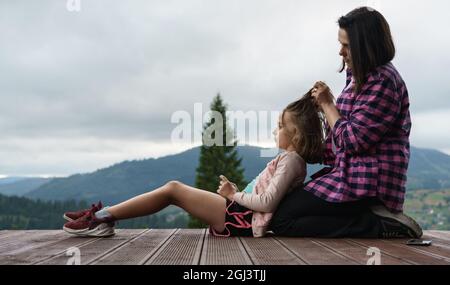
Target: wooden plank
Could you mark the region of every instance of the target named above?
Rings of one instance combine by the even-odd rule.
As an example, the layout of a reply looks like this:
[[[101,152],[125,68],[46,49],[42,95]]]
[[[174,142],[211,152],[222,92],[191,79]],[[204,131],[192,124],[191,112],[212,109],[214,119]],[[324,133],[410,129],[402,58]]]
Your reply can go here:
[[[252,265],[252,262],[249,256],[241,242],[238,237],[231,237],[227,238],[221,237],[216,237],[208,233],[207,232],[205,239],[201,257],[200,262],[201,265]]]
[[[431,240],[433,245],[434,244],[439,243],[448,247],[450,247],[450,242],[446,240],[432,236],[428,235],[423,235],[421,239],[426,240]]]
[[[199,263],[201,252],[206,231],[205,229],[182,229],[175,232],[147,262],[144,263],[147,265],[198,265]]]
[[[322,245],[311,239],[307,238],[290,238],[284,237],[282,238],[275,238],[279,241],[307,264],[316,265],[325,265],[329,264],[344,265],[348,265],[357,264],[357,262]]]
[[[6,254],[9,252],[13,252],[19,250],[25,250],[29,248],[32,248],[39,245],[39,243],[48,242],[52,240],[58,240],[64,236],[63,232],[59,230],[44,231],[25,231],[18,235],[11,236],[6,240],[2,241],[0,245],[0,254]]]
[[[111,248],[103,252],[92,259],[88,262],[85,264],[92,264],[96,262],[102,258],[111,254],[112,254],[128,244],[133,241],[137,239],[144,234],[150,230],[147,229],[145,230],[143,230],[132,237],[128,238],[130,239],[125,240],[121,243],[118,244],[118,245]]]
[[[426,239],[437,240],[444,244],[449,245],[450,247],[450,232],[436,231],[426,231],[423,236],[422,239]]]
[[[277,240],[270,237],[260,238],[242,237],[240,239],[249,254],[252,261],[255,265],[271,265],[275,264],[280,265],[297,265],[306,264],[306,263],[285,247]]]
[[[0,244],[3,245],[16,241],[17,238],[23,238],[27,236],[27,234],[33,234],[41,232],[43,232],[42,230],[38,231],[39,230],[14,230],[12,231],[6,231],[4,235],[0,237]]]
[[[406,245],[405,241],[397,240],[389,240],[385,242],[389,242],[398,246],[398,247],[405,248],[412,250],[425,255],[431,256],[435,258],[441,259],[449,263],[450,265],[450,246],[444,245],[446,244],[441,244],[438,242],[433,242],[431,246],[414,246]]]
[[[361,246],[360,244],[352,242],[348,240],[344,239],[317,239],[316,241],[324,246],[329,248],[337,253],[355,261],[359,264],[366,265],[368,261],[372,258],[372,252],[368,251],[370,247],[365,246]],[[392,256],[384,255],[380,260],[380,265],[410,265],[413,264]]]
[[[125,244],[125,245],[93,262],[92,264],[99,265],[122,265],[141,264],[152,256],[167,240],[176,230],[170,229],[152,229],[146,232]]]
[[[0,233],[0,242],[5,239],[6,239],[11,236],[16,235],[22,234],[25,231],[19,230],[1,230]]]
[[[434,231],[425,231],[423,239],[432,239],[432,246],[426,247],[413,247],[405,245],[406,239],[378,240],[356,239],[312,239],[271,237],[261,238],[221,238],[212,236],[202,229],[164,230],[147,230],[117,230],[117,236],[110,238],[82,238],[69,235],[59,230],[44,231],[40,230],[22,231],[0,231],[0,264],[66,264],[70,257],[66,255],[67,249],[75,246],[80,249],[82,264],[220,264],[234,265],[257,264],[365,264],[370,256],[366,255],[368,247],[378,247],[381,251],[381,264],[450,264],[450,232]]]
[[[438,245],[446,248],[450,248],[450,241],[445,240],[440,238],[433,237],[428,235],[425,235],[421,238],[424,240],[431,240],[433,245]]]
[[[411,249],[412,248],[404,248],[392,243],[385,240],[377,239],[350,239],[355,243],[370,247],[375,247],[380,249],[381,253],[381,258],[386,255],[392,257],[400,259],[408,263],[416,264],[420,264],[427,265],[425,264],[436,265],[445,265],[449,263],[441,259],[426,255]],[[403,243],[407,240],[402,239]]]
[[[449,240],[450,242],[450,231],[431,230],[427,231],[425,231],[425,234],[428,234],[435,235],[443,239]]]
[[[89,238],[73,237],[69,237],[64,239],[58,240],[51,244],[43,244],[37,248],[33,248],[23,252],[1,256],[0,257],[0,264],[13,264],[17,265],[24,264],[34,264],[38,263],[43,262],[56,256],[61,254],[65,254],[68,249],[75,246],[80,247],[85,244],[92,242],[100,238]]]
[[[43,237],[37,238],[33,240],[29,243],[19,248],[15,248],[8,251],[3,251],[5,252],[0,253],[0,257],[1,256],[9,255],[8,256],[18,255],[22,253],[32,251],[32,250],[50,246],[61,241],[70,237],[66,237],[68,236],[62,233],[58,233],[58,235],[45,236]]]
[[[103,238],[97,239],[92,242],[86,244],[79,247],[80,253],[80,258],[81,264],[87,264],[93,260],[98,256],[109,250],[118,246],[132,238],[136,235],[142,232],[144,230],[116,230],[116,235],[107,238]],[[66,252],[65,252],[38,264],[53,265],[65,265],[72,258],[66,255]]]
[[[6,236],[14,234],[24,234],[22,233],[27,232],[34,231],[32,230],[0,230],[0,238],[6,237]],[[35,231],[37,231],[37,230],[33,230]]]

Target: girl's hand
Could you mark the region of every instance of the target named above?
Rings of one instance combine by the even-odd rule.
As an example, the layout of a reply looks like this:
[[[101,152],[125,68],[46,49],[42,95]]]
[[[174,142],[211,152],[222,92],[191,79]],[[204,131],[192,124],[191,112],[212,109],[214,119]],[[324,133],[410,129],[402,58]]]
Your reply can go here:
[[[221,179],[219,187],[217,191],[217,193],[226,198],[229,200],[233,200],[233,197],[236,192],[237,192],[237,188],[235,184],[230,182],[225,176],[221,175],[220,174],[220,179]]]
[[[312,95],[315,99],[318,106],[322,109],[323,106],[329,104],[334,104],[334,98],[329,87],[323,82],[321,81],[317,81],[319,82],[316,82],[312,90]]]

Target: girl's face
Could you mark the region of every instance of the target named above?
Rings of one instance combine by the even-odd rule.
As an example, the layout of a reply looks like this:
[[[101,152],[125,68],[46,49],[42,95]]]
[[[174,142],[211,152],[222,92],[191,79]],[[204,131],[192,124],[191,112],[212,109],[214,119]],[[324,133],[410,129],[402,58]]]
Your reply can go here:
[[[275,139],[277,143],[277,147],[281,149],[288,150],[295,150],[295,148],[292,143],[293,132],[294,132],[295,127],[293,121],[292,121],[290,112],[286,111],[284,111],[284,117],[282,112],[280,115],[278,121],[278,127],[273,132]]]

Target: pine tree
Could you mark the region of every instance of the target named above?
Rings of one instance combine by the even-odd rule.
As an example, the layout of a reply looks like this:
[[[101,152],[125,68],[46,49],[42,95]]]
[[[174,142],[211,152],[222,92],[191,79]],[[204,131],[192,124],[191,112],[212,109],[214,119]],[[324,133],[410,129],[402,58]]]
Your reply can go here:
[[[219,183],[219,175],[224,175],[232,182],[236,184],[239,189],[243,189],[247,184],[244,178],[244,170],[241,166],[242,158],[238,158],[238,153],[236,148],[237,142],[233,130],[228,126],[226,114],[227,107],[224,103],[219,93],[214,98],[210,106],[211,111],[215,111],[221,114],[222,120],[222,127],[218,133],[213,132],[208,136],[221,142],[217,145],[208,146],[205,142],[205,137],[203,137],[203,143],[200,152],[199,165],[197,169],[195,187],[216,193]],[[191,216],[188,226],[191,228],[197,228],[206,227],[206,224]],[[210,131],[207,129],[221,122],[216,123],[213,115],[210,119],[203,127],[203,136]],[[223,136],[219,139],[217,136]]]

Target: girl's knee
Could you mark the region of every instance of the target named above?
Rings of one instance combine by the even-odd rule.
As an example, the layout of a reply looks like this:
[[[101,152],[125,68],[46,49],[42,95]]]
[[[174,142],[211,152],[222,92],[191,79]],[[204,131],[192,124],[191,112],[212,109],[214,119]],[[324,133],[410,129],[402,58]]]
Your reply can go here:
[[[183,183],[175,180],[174,180],[167,182],[165,185],[165,191],[167,191],[169,199],[170,199],[170,203],[173,204],[176,202],[177,192],[182,189]]]
[[[174,180],[167,182],[165,185],[167,188],[172,189],[178,188],[181,184],[182,186],[182,183],[176,180]]]

